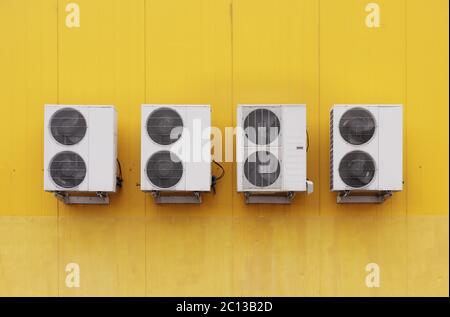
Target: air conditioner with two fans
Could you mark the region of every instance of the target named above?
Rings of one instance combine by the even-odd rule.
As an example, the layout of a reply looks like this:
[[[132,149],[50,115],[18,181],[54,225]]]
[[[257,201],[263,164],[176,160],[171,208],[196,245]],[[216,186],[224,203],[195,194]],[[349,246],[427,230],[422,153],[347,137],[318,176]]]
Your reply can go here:
[[[116,192],[117,131],[117,115],[113,106],[48,105],[46,104],[44,123],[44,190],[55,192]]]
[[[298,192],[307,190],[306,156],[307,146],[306,123],[306,105],[280,105],[262,104],[260,105],[239,105],[237,111],[237,121],[238,125],[237,138],[237,184],[238,192]]]
[[[330,155],[330,186],[332,191],[359,191],[363,192],[376,191],[398,191],[402,190],[403,179],[402,174],[402,146],[403,142],[402,111],[402,105],[334,105],[330,113],[330,138],[331,142]]]
[[[209,105],[142,105],[141,140],[141,190],[146,191],[171,192],[209,192],[211,187],[211,157],[210,138],[211,110]]]

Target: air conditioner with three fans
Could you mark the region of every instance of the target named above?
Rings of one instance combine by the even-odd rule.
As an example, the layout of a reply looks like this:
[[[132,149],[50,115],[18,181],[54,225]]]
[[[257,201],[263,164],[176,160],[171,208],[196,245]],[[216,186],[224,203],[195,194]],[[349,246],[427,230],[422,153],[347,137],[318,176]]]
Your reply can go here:
[[[209,105],[142,105],[141,140],[141,190],[146,191],[177,192],[209,192],[211,187],[211,163],[210,130],[211,110]]]
[[[45,191],[62,192],[116,192],[117,144],[117,115],[113,106],[48,105],[47,105],[45,105],[44,128],[44,187]]]
[[[306,159],[307,144],[306,125],[306,105],[260,104],[262,105],[239,105],[237,111],[237,124],[238,128],[237,135],[237,187],[239,192],[298,192],[307,190]]]
[[[330,138],[331,142],[330,155],[330,186],[332,191],[401,191],[403,180],[402,173],[402,144],[403,137],[402,128],[402,105],[334,105],[330,113]]]

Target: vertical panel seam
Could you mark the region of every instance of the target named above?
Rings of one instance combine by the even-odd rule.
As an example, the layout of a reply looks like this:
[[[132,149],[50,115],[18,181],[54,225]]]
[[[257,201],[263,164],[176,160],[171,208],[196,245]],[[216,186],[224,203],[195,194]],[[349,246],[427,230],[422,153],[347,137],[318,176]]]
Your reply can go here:
[[[321,118],[320,120],[321,112],[321,29],[320,25],[321,17],[321,0],[319,0],[318,3],[318,64],[318,113],[319,117],[318,122],[319,122],[318,137],[319,142],[318,151],[319,163],[320,165],[321,159]],[[319,254],[319,297],[322,292],[321,288],[322,274],[322,230],[321,210],[322,206],[321,201],[321,192],[319,187],[318,193],[319,215],[319,242],[320,240]],[[318,179],[320,185],[321,173],[321,169],[319,165],[318,173]]]
[[[143,33],[144,39],[144,86],[145,84],[144,91],[144,95],[145,103],[149,102],[148,101],[148,97],[147,76],[148,72],[147,65],[147,23],[146,19],[147,15],[147,0],[144,0],[144,29]],[[148,282],[147,273],[148,268],[147,263],[147,229],[148,225],[147,212],[147,196],[144,192],[144,217],[145,221],[144,234],[144,263],[145,267],[144,272],[144,277],[145,281],[144,286],[144,290],[145,296],[148,296],[147,286]]]
[[[56,0],[56,55],[57,53],[56,60],[56,103],[59,104],[59,92],[60,88],[59,81],[59,64],[60,60],[59,36],[60,32],[59,27],[59,0]],[[56,217],[56,221],[57,245],[56,243],[57,251],[57,292],[58,298],[60,295],[60,276],[59,272],[60,268],[60,234],[59,221],[60,223],[59,215],[59,211],[60,205],[59,200],[56,200],[56,210],[57,212]]]
[[[404,141],[405,143],[403,149],[404,161],[405,165],[404,169],[406,172],[407,175],[408,167],[407,161],[408,163],[407,155],[404,155],[408,144],[407,139],[407,123],[406,116],[408,104],[408,60],[407,56],[408,46],[408,34],[407,30],[408,26],[408,19],[407,0],[404,0],[405,20],[404,30],[405,42],[405,50],[404,54],[405,62],[404,60],[405,70],[405,104],[403,108],[404,135]],[[407,246],[406,259],[407,268],[406,273],[406,292],[409,296],[409,238],[408,216],[409,218],[408,209],[408,185],[404,186],[405,194],[406,228],[406,239],[407,237],[406,246]],[[403,175],[403,180],[404,180],[406,175]]]
[[[230,44],[231,74],[231,84],[230,88],[231,100],[231,122],[234,123],[234,114],[235,114],[233,110],[235,106],[234,103],[234,35],[233,4],[233,0],[230,0],[229,4],[230,24]],[[233,236],[234,226],[234,191],[232,191],[231,196],[231,224],[230,228],[231,240],[231,290],[232,296],[236,296],[235,292],[234,283],[234,240]],[[233,188],[236,179],[234,174],[236,163],[232,162],[231,166],[232,176],[232,182],[231,187]]]

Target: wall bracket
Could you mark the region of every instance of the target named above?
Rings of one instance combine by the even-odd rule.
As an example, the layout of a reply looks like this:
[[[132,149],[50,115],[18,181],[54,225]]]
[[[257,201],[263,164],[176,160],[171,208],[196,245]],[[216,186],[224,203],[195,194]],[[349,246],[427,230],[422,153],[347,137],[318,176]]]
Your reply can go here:
[[[176,195],[172,193],[165,194],[160,191],[151,191],[152,195],[156,204],[201,204],[202,202],[201,192],[196,191],[192,192],[189,192],[185,195]]]
[[[314,185],[312,181],[308,180],[306,182],[306,192],[308,195],[313,193],[314,189]]]
[[[291,204],[295,196],[295,192],[289,191],[291,192],[275,193],[268,193],[246,192],[244,193],[245,199],[245,204]]]
[[[340,191],[337,196],[337,203],[340,204],[378,204],[382,203],[386,200],[392,196],[392,191],[384,191],[374,192],[370,194],[366,193],[349,191]]]
[[[109,198],[108,193],[104,192],[96,192],[96,196],[90,196],[82,195],[84,196],[70,194],[69,192],[59,191],[55,192],[54,193],[55,197],[64,203],[69,205],[72,204],[79,204],[104,205],[109,204]]]

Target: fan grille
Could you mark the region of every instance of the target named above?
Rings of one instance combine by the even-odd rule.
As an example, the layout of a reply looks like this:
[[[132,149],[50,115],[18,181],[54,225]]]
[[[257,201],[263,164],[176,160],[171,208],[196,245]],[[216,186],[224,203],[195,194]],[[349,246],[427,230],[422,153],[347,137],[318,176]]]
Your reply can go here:
[[[50,175],[55,184],[61,187],[66,188],[73,188],[81,184],[85,178],[86,174],[86,165],[84,161],[81,156],[74,152],[69,151],[65,151],[59,153],[54,156],[51,162],[49,167]]]
[[[146,172],[147,176],[151,183],[158,187],[163,188],[169,188],[175,186],[179,182],[182,177],[183,173],[183,164],[175,154],[171,152],[167,151],[160,151],[155,153],[151,156],[147,162],[146,168]]]
[[[78,111],[72,108],[64,108],[56,111],[53,115],[50,121],[50,127],[51,133],[55,140],[61,144],[66,145],[73,145],[79,143],[84,137],[86,133],[87,127],[86,121],[82,114]]]
[[[374,178],[376,169],[374,160],[368,153],[361,151],[353,151],[346,154],[342,159],[339,166],[339,173],[341,178],[345,184],[354,188],[361,188],[367,186]]]
[[[256,109],[247,116],[244,121],[244,130],[247,138],[252,142],[256,144],[262,145],[266,145],[271,143],[278,137],[280,130],[280,123],[279,119],[275,113],[268,109]]]
[[[275,181],[279,178],[280,172],[280,164],[277,158],[271,153],[267,151],[258,151],[251,154],[247,159],[244,164],[244,173],[247,180],[253,185],[259,187],[267,187],[275,183]]]
[[[160,108],[153,111],[149,116],[147,120],[147,132],[150,138],[155,142],[161,145],[168,145],[173,143],[180,139],[182,134],[183,122],[181,117],[175,110],[167,108]]]
[[[353,145],[360,145],[368,142],[373,136],[375,132],[376,124],[375,120],[373,116],[368,110],[361,108],[354,108],[345,112],[341,118],[339,123],[339,127],[340,133],[344,140]]]

